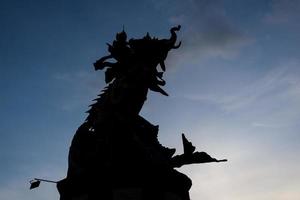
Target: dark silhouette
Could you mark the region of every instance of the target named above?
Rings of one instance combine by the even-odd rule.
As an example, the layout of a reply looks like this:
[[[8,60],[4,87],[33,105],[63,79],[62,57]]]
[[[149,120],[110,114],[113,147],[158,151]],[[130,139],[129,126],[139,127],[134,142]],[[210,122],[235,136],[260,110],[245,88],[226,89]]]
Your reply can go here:
[[[160,87],[166,85],[162,75],[166,69],[164,62],[170,50],[179,48],[181,43],[176,44],[177,37],[176,32],[180,30],[180,25],[170,29],[171,37],[168,39],[162,39],[152,38],[148,33],[144,38],[127,40],[127,36],[124,30],[117,34],[112,44],[108,44],[109,55],[103,57],[94,63],[95,70],[105,70],[105,80],[108,85],[90,107],[86,120],[78,129],[73,138],[69,153],[68,162],[69,166],[66,178],[58,182],[57,186],[61,200],[101,200],[176,200],[189,200],[189,190],[192,184],[191,180],[185,175],[173,169],[188,164],[227,161],[214,159],[204,152],[195,152],[195,147],[182,135],[184,150],[184,154],[173,156],[176,149],[164,147],[157,139],[159,127],[152,124],[138,114],[147,98],[148,89],[165,95],[169,95]],[[159,64],[162,70],[156,69]]]
[[[35,188],[39,187],[40,183],[43,182],[53,183],[57,184],[59,182],[45,179],[35,178],[31,180],[30,183],[30,190]]]

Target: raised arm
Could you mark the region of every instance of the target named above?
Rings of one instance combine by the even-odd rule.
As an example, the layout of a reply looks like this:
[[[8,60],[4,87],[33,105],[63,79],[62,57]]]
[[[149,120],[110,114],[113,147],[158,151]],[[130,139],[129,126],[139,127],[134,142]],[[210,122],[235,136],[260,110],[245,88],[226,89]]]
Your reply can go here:
[[[182,138],[183,142],[184,153],[180,155],[174,156],[171,160],[171,165],[174,167],[178,168],[184,165],[193,164],[205,163],[214,162],[226,162],[227,160],[228,159],[223,159],[219,160],[215,158],[213,158],[205,152],[194,152],[195,150],[195,148],[190,141],[188,141],[184,135],[185,134],[182,134]]]

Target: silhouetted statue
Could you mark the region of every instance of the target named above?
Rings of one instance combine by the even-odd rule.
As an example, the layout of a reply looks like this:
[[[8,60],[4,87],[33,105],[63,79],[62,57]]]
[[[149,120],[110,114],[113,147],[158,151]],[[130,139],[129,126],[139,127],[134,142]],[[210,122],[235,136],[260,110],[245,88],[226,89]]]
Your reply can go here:
[[[109,55],[103,57],[94,64],[95,70],[105,69],[105,80],[108,85],[102,92],[91,106],[85,121],[78,129],[73,138],[69,153],[68,162],[69,166],[66,178],[58,182],[57,186],[60,193],[60,200],[136,200],[189,200],[189,190],[192,184],[188,177],[174,169],[183,165],[195,163],[216,162],[221,161],[210,157],[206,152],[195,152],[195,147],[182,134],[184,149],[184,154],[173,156],[176,150],[162,146],[157,139],[159,127],[152,124],[139,115],[146,98],[149,89],[164,95],[169,95],[160,87],[166,84],[162,74],[166,70],[164,62],[170,50],[179,48],[180,43],[176,45],[177,36],[175,32],[180,30],[180,26],[171,28],[171,37],[167,39],[160,39],[152,38],[148,33],[143,39],[133,39],[127,40],[127,36],[124,30],[116,35],[116,39],[108,47]],[[162,70],[156,69],[159,64]]]

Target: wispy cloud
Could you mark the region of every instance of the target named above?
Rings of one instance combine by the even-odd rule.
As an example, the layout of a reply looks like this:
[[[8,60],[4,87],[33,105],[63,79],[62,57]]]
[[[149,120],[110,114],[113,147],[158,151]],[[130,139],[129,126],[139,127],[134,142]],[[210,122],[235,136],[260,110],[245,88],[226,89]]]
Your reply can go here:
[[[183,28],[182,38],[183,42],[182,48],[178,50],[182,60],[183,56],[191,62],[207,56],[210,57],[219,57],[225,59],[231,59],[237,57],[241,48],[252,43],[254,40],[236,26],[227,14],[222,1],[193,0],[185,1],[176,0],[172,2],[165,0],[157,4],[158,8],[168,13],[169,17],[169,22],[172,24],[181,24]]]
[[[300,13],[300,1],[296,0],[273,0],[271,4],[271,11],[264,16],[263,21],[267,23],[276,25],[281,24],[293,24],[293,26],[299,24],[296,22],[299,22],[300,18],[299,11]]]
[[[288,102],[296,103],[295,99],[299,99],[300,92],[299,62],[295,61],[296,62],[291,62],[280,65],[271,69],[262,77],[255,80],[250,84],[246,85],[236,85],[234,89],[235,93],[217,93],[195,94],[186,94],[185,97],[192,100],[207,101],[214,103],[218,105],[223,109],[227,111],[231,111],[244,108],[249,107],[256,103],[262,103],[271,104],[284,99]]]
[[[279,128],[283,126],[284,125],[278,124],[272,124],[261,122],[253,122],[252,125],[253,127],[266,128]]]

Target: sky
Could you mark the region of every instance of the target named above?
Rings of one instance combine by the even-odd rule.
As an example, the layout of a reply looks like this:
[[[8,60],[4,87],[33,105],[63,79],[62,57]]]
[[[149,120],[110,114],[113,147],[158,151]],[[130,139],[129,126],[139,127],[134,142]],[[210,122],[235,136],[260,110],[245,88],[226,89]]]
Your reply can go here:
[[[194,181],[190,193],[193,200],[203,199],[208,200],[300,200],[300,126],[299,122],[300,118],[300,0],[162,0],[116,1],[88,0],[84,1],[76,0],[0,0],[0,6],[0,137],[0,198],[4,200],[51,200],[60,198],[54,184],[43,184],[37,189],[29,191],[29,180],[36,177],[54,180],[61,180],[66,176],[68,150],[73,135],[85,118],[88,106],[105,85],[103,72],[93,70],[92,62],[107,54],[106,43],[112,41],[116,33],[121,31],[124,26],[129,38],[141,38],[148,32],[153,36],[167,39],[170,27],[181,24],[182,28],[177,37],[182,41],[182,47],[171,52],[166,60],[167,70],[165,77],[167,84],[164,89],[171,95],[167,97],[151,92],[141,114],[152,123],[160,125],[159,139],[165,146],[176,147],[178,154],[182,153],[181,140],[181,132],[185,134],[200,151],[204,151],[219,159],[227,158],[228,162],[185,166],[179,169]]]

